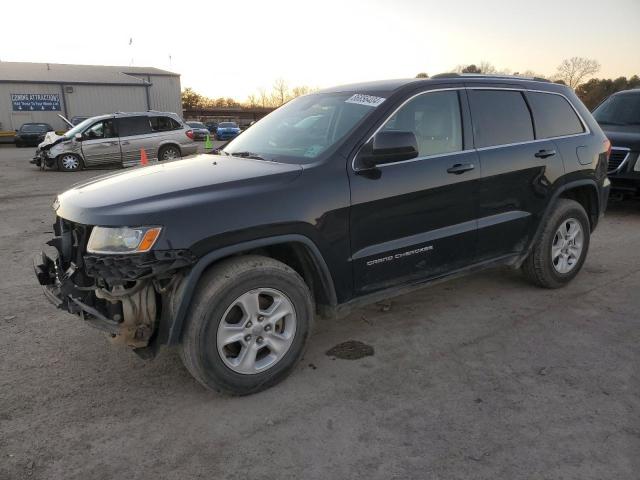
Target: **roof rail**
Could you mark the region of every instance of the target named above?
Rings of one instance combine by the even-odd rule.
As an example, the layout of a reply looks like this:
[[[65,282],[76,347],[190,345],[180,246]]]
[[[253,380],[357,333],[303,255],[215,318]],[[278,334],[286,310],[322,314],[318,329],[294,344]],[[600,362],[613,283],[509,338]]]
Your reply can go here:
[[[430,79],[455,78],[478,78],[501,79],[515,79],[530,80],[550,83],[550,80],[540,77],[531,77],[516,75],[494,74],[487,74],[465,73],[457,73],[452,72],[448,73],[444,73],[433,75]]]

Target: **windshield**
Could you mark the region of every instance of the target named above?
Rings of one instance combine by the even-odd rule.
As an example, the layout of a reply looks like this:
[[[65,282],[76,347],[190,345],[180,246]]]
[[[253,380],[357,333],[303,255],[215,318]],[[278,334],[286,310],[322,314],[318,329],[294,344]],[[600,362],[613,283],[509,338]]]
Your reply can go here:
[[[204,124],[200,122],[187,122],[187,123],[190,127],[197,128],[205,128]]]
[[[42,124],[25,124],[19,129],[23,132],[45,132],[49,130],[49,129],[48,125]]]
[[[363,95],[356,95],[352,93],[319,93],[296,98],[276,110],[258,122],[227,145],[222,151],[232,155],[241,153],[262,157],[267,160],[301,163],[310,162],[333,146],[355,128],[358,123],[372,112],[385,99]],[[377,98],[377,103],[371,100]]]
[[[636,94],[623,94],[611,96],[600,105],[594,112],[594,117],[599,124],[622,125],[640,125],[640,93]]]
[[[219,127],[224,128],[237,128],[237,124],[232,122],[223,122],[219,124]]]
[[[82,133],[84,129],[91,125],[93,123],[93,119],[92,118],[88,118],[66,132],[64,135],[65,138],[70,139],[74,137],[76,133]]]

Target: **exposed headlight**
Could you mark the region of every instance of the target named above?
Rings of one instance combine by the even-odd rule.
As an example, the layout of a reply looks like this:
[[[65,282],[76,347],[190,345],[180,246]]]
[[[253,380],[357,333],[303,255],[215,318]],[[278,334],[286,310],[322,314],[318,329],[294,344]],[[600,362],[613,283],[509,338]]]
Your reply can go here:
[[[90,236],[86,251],[93,253],[112,254],[133,253],[140,253],[149,251],[155,243],[161,232],[161,227],[94,227]]]

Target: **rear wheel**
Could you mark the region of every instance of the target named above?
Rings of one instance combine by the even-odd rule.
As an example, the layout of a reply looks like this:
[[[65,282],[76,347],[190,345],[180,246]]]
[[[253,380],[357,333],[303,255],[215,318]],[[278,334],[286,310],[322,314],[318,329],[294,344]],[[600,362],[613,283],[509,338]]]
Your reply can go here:
[[[535,284],[547,288],[558,288],[564,286],[578,274],[586,258],[590,241],[590,224],[586,213],[582,205],[571,199],[559,199],[554,211],[549,217],[544,225],[542,234],[538,239],[522,267],[525,276]]]
[[[173,160],[181,158],[181,153],[178,147],[171,145],[163,147],[159,150],[158,156],[159,161]]]
[[[247,395],[267,388],[283,380],[291,371],[301,357],[313,324],[313,309],[310,291],[302,278],[288,266],[270,258],[250,255],[226,260],[215,266],[203,276],[194,297],[181,345],[181,356],[184,364],[191,374],[207,388],[235,395]]]
[[[59,155],[58,160],[58,164],[59,170],[64,171],[77,171],[82,169],[82,160],[78,155],[70,153]]]

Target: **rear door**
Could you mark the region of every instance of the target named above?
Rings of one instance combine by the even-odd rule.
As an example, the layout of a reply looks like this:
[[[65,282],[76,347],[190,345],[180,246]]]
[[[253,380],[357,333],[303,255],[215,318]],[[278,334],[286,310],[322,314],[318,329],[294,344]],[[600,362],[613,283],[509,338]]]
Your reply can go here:
[[[471,111],[475,143],[479,155],[482,174],[479,191],[478,260],[483,261],[520,252],[526,247],[538,224],[548,202],[552,184],[564,173],[562,162],[553,140],[536,139],[530,108],[522,90],[502,88],[469,88],[468,95]]]
[[[118,130],[122,152],[122,162],[123,166],[130,166],[139,165],[141,160],[141,151],[144,150],[149,160],[157,156],[157,143],[158,145],[157,133],[152,131],[149,116],[131,116],[129,117],[122,117],[117,119],[118,125]]]
[[[588,141],[587,128],[567,98],[559,93],[536,91],[527,91],[526,96],[533,114],[536,138],[553,140],[558,150],[558,156],[554,161],[554,166],[558,167],[561,160],[567,173],[583,168],[579,164],[590,165],[594,156],[598,156],[599,150],[593,150],[593,145]]]
[[[120,164],[121,160],[121,153],[119,140],[116,134],[114,123],[114,119],[105,119],[97,122],[92,125],[83,132],[83,139],[81,145],[85,166],[95,166]]]
[[[477,155],[464,135],[468,121],[468,111],[461,101],[466,102],[463,90],[453,89],[438,91],[427,91],[411,98],[384,122],[381,130],[411,131],[415,134],[420,155],[416,159],[383,165],[368,174],[351,170],[350,177],[352,199],[351,214],[351,243],[355,290],[361,294],[400,284],[436,277],[468,265],[474,260],[476,239],[476,189],[480,173],[477,167]],[[468,170],[456,172],[451,168],[465,164]]]

